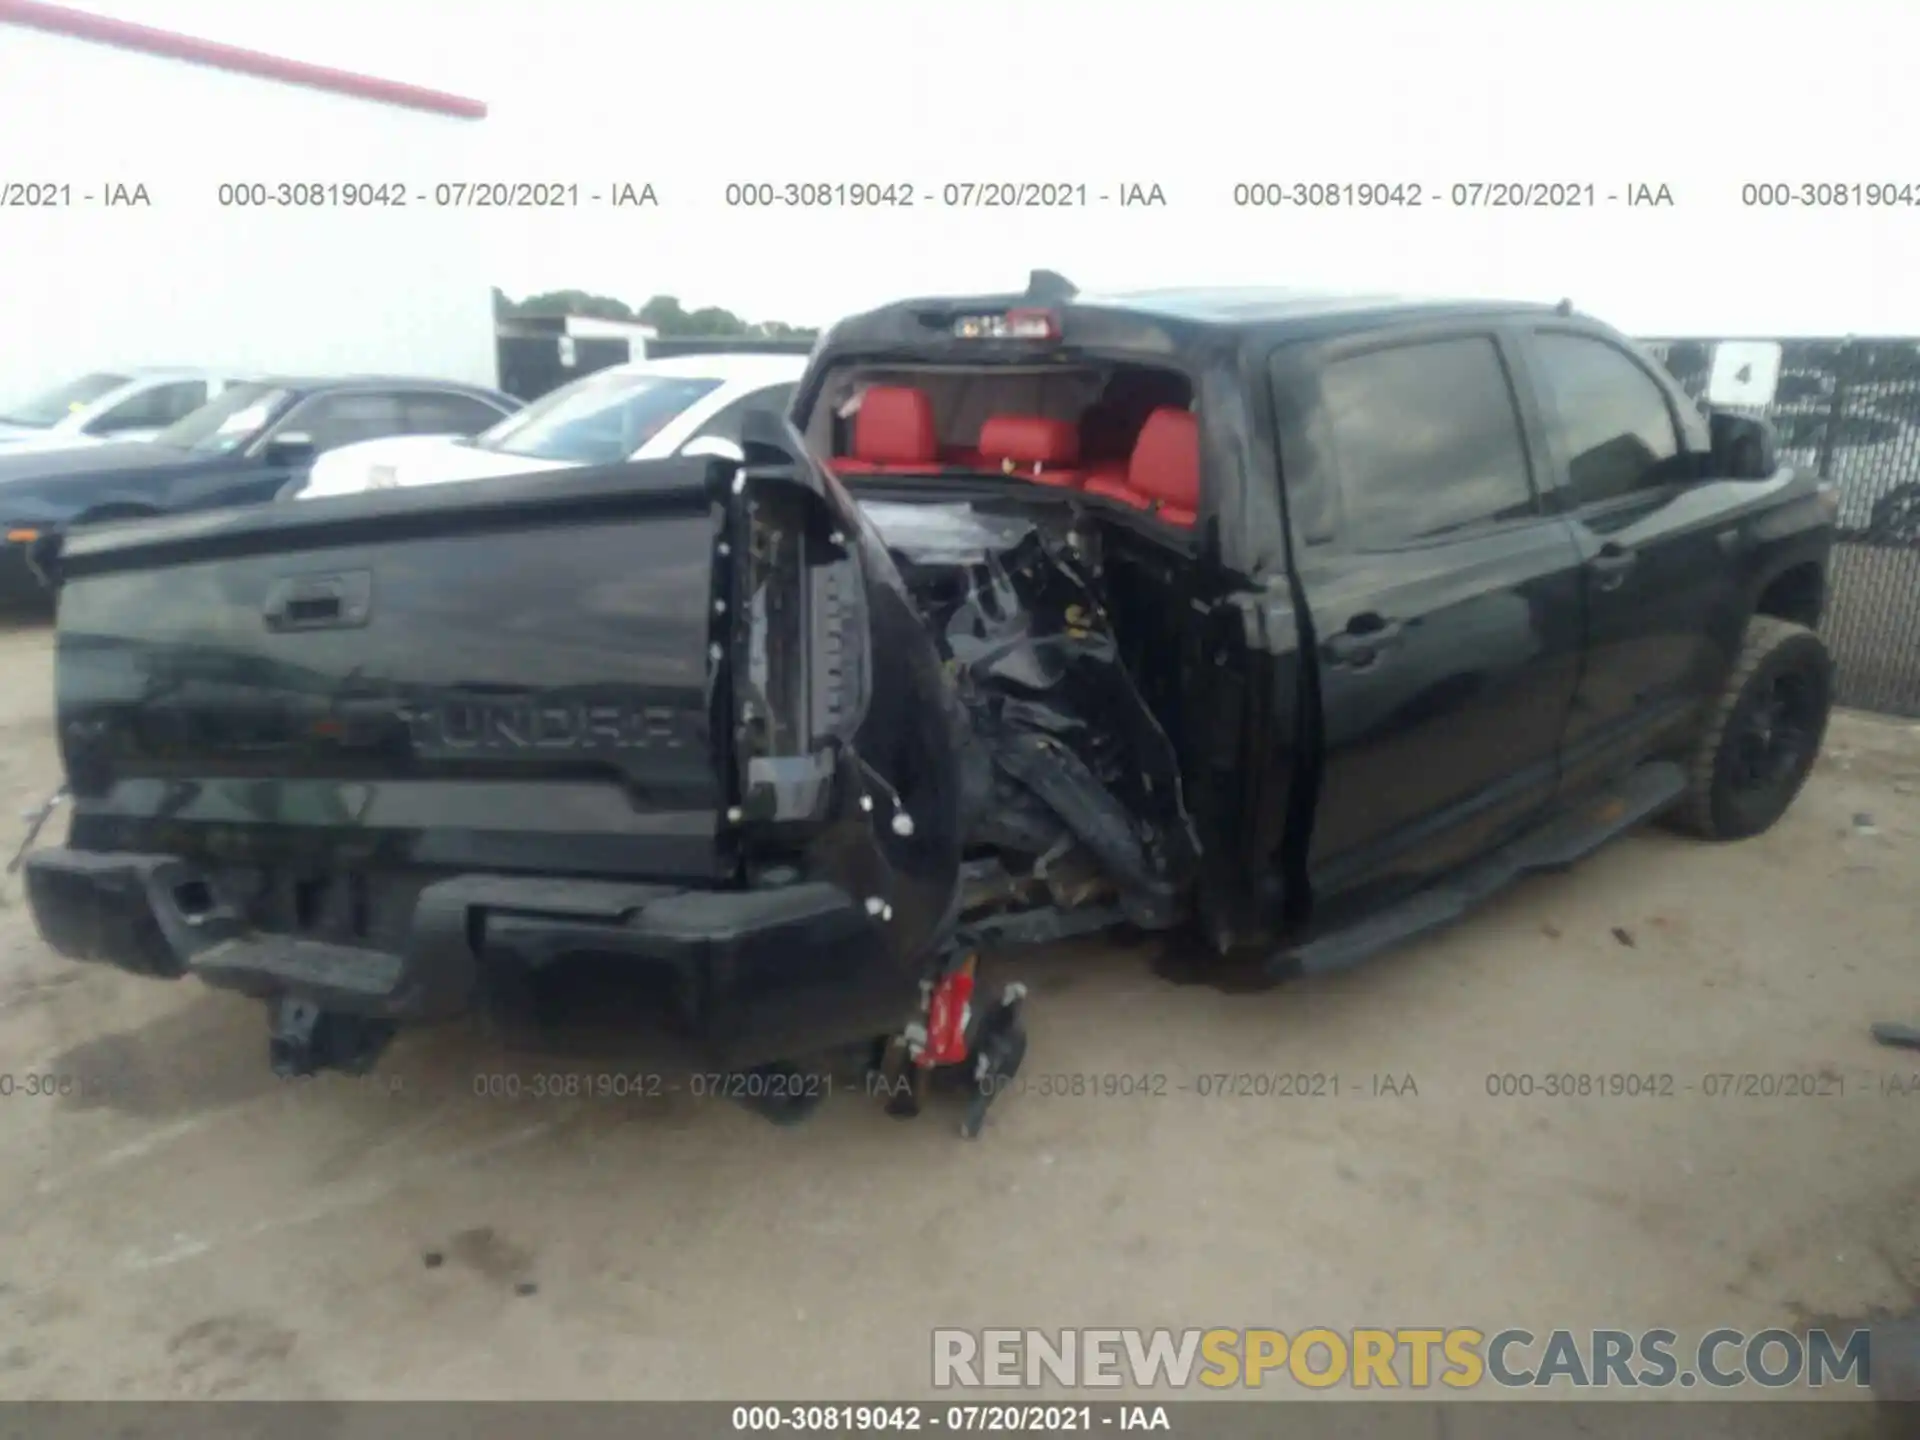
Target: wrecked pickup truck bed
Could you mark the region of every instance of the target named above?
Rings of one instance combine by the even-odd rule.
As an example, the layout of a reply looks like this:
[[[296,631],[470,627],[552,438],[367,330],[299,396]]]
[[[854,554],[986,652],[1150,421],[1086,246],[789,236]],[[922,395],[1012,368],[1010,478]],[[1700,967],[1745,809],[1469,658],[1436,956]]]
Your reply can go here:
[[[1520,873],[1564,864],[1656,814],[1715,839],[1755,834],[1785,811],[1814,761],[1827,717],[1830,663],[1816,636],[1833,525],[1830,497],[1776,461],[1758,422],[1701,413],[1630,341],[1561,307],[1204,293],[1092,299],[1042,272],[1027,295],[908,301],[842,322],[815,351],[789,421],[761,416],[743,431],[744,459],[675,460],[293,504],[78,533],[40,560],[60,585],[57,716],[73,811],[67,843],[26,857],[32,911],[56,950],[159,977],[190,975],[270,1001],[278,1066],[366,1065],[397,1024],[456,1016],[524,977],[584,958],[628,973],[708,1065],[760,1067],[892,1037],[893,1064],[970,1067],[980,1087],[1019,1064],[1018,990],[974,1006],[972,953],[1117,925],[1186,935],[1205,953],[1263,954],[1274,977],[1343,966],[1452,919]]]

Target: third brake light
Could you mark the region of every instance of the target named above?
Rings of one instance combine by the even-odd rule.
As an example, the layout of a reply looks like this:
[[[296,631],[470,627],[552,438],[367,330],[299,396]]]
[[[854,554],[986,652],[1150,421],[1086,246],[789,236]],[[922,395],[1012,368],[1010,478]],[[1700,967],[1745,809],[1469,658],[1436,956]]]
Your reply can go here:
[[[1060,318],[1054,311],[1035,309],[1016,309],[1003,313],[966,315],[956,320],[952,329],[956,338],[980,340],[1058,340],[1061,336]]]

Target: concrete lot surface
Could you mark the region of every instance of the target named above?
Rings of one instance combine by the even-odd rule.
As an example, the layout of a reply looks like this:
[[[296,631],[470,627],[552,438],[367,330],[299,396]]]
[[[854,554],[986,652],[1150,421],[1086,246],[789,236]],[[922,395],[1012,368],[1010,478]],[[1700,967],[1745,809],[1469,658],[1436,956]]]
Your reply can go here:
[[[607,1089],[647,1088],[644,1062],[527,1055],[467,1027],[403,1038],[373,1078],[280,1082],[268,1073],[260,1009],[195,985],[150,982],[56,960],[36,938],[14,879],[0,896],[0,1169],[0,1397],[908,1397],[928,1394],[934,1326],[1365,1326],[1799,1328],[1912,1310],[1920,1292],[1920,1057],[1874,1047],[1869,1021],[1920,1018],[1920,726],[1840,715],[1815,780],[1785,823],[1759,841],[1719,848],[1647,831],[1567,874],[1526,883],[1463,926],[1347,976],[1256,995],[1160,978],[1150,948],[1067,947],[1007,966],[1034,987],[1026,1090],[1003,1099],[980,1143],[958,1140],[953,1107],[901,1124],[851,1092],[792,1129],[691,1094],[538,1097],[562,1071]],[[0,633],[0,798],[9,817],[57,784],[45,630]],[[1547,1096],[1551,1075],[1626,1076],[1671,1094]],[[1337,1077],[1339,1095],[1281,1096],[1286,1076]],[[1200,1095],[1201,1075],[1242,1076],[1224,1097]],[[54,1076],[64,1095],[27,1095],[29,1076]]]

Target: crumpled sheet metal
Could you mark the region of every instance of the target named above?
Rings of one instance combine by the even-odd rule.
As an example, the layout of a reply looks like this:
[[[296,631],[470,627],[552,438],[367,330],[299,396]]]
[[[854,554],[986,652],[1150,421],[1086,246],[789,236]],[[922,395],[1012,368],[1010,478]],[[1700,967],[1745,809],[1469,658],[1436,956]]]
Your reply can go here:
[[[962,503],[925,505],[870,503],[864,507],[896,561],[957,682],[971,729],[971,753],[964,758],[969,838],[975,843],[1040,858],[1076,842],[1115,881],[1121,908],[1134,923],[1157,929],[1175,922],[1178,892],[1197,862],[1200,846],[1181,796],[1177,755],[1124,667],[1096,585],[1063,537],[1018,514],[984,510]]]

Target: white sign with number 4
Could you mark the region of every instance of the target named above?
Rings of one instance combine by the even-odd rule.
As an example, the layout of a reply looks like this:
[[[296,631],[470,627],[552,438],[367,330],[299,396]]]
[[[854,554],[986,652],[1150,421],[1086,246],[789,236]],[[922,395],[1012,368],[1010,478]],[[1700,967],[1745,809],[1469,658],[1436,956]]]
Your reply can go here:
[[[1778,343],[1759,341],[1727,341],[1715,345],[1708,389],[1708,400],[1715,405],[1733,407],[1765,407],[1773,402],[1780,378],[1782,349]]]

